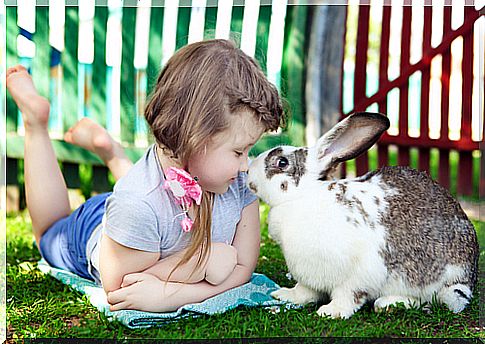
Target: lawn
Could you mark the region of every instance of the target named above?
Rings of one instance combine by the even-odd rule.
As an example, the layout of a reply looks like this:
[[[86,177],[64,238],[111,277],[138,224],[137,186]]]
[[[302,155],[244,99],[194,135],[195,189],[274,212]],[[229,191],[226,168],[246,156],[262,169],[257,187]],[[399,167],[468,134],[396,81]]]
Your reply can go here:
[[[436,337],[440,338],[461,337],[485,337],[485,333],[479,324],[479,305],[478,290],[484,288],[485,254],[482,248],[480,263],[481,278],[470,306],[460,314],[453,314],[445,306],[433,304],[429,310],[417,309],[406,310],[401,307],[393,308],[390,312],[375,314],[370,305],[366,305],[349,320],[336,320],[320,317],[315,313],[319,306],[309,305],[301,309],[282,311],[276,314],[262,308],[241,308],[216,316],[205,316],[195,319],[186,319],[158,328],[139,330],[131,330],[116,322],[111,322],[90,305],[86,298],[49,276],[45,276],[37,269],[36,262],[41,258],[33,244],[31,224],[25,213],[7,215],[7,338],[80,337],[121,339],[134,338],[183,338],[187,339],[204,338],[316,337]],[[262,206],[262,238],[261,253],[256,271],[265,274],[282,286],[293,286],[295,282],[287,278],[287,272],[283,256],[278,246],[268,237],[266,225],[267,208]],[[481,247],[485,247],[485,222],[474,221]]]

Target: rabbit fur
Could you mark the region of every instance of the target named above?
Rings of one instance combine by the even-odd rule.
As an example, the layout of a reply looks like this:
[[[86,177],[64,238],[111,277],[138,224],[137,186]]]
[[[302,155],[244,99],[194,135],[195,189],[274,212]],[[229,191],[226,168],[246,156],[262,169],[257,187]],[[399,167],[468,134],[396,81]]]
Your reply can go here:
[[[385,167],[353,179],[334,180],[330,177],[339,163],[356,157],[372,146],[389,126],[389,120],[382,114],[364,112],[348,116],[318,140],[315,146],[309,148],[282,146],[271,149],[258,156],[249,167],[247,184],[250,189],[269,205],[268,228],[271,237],[280,244],[289,270],[297,283],[294,288],[281,288],[272,294],[274,298],[299,304],[321,301],[326,296],[330,297],[330,303],[321,306],[316,313],[322,316],[349,318],[367,301],[373,301],[376,312],[396,303],[403,303],[406,307],[436,300],[445,304],[454,312],[461,312],[470,301],[477,280],[478,246],[475,230],[457,201],[453,199],[447,190],[434,181],[426,174],[407,167]]]

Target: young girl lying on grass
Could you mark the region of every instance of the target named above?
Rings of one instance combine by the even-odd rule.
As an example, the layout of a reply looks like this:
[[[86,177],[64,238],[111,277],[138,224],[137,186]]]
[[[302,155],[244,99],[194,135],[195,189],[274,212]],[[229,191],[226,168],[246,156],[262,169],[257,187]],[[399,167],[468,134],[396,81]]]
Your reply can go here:
[[[25,181],[27,206],[32,220],[33,233],[41,254],[48,263],[103,285],[111,310],[132,309],[155,312],[173,311],[185,304],[198,302],[247,282],[256,266],[260,242],[258,201],[245,185],[249,151],[265,131],[275,130],[284,124],[284,116],[277,90],[266,78],[255,61],[227,40],[211,40],[188,45],[180,49],[168,62],[161,72],[145,111],[145,116],[156,141],[134,166],[125,155],[122,147],[111,138],[106,130],[88,119],[83,119],[66,133],[65,140],[98,154],[117,180],[113,192],[94,196],[71,213],[66,186],[48,134],[49,102],[37,93],[30,76],[21,65],[7,70],[7,88],[21,111],[25,126]]]

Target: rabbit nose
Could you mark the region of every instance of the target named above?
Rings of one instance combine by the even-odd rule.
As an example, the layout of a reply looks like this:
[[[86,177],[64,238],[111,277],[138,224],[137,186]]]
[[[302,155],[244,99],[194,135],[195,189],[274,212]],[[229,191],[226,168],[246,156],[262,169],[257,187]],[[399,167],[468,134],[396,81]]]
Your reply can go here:
[[[258,189],[257,191],[257,187],[255,183],[251,182],[249,182],[248,186],[250,190],[254,193],[257,193]]]

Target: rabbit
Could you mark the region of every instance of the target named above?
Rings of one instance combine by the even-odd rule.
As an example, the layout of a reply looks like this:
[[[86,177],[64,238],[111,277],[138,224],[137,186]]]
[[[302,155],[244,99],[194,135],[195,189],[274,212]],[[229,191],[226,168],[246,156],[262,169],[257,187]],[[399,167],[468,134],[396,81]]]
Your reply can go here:
[[[250,163],[247,184],[255,194],[270,206],[268,217],[268,230],[271,237],[281,246],[289,271],[298,284],[293,288],[282,288],[272,293],[273,298],[298,304],[321,301],[330,296],[330,303],[322,305],[317,311],[318,315],[336,318],[350,318],[366,301],[374,301],[374,311],[386,310],[390,306],[401,302],[407,307],[418,306],[435,298],[456,313],[462,311],[470,301],[477,278],[479,252],[476,233],[473,226],[456,200],[441,186],[424,173],[408,167],[385,167],[351,179],[333,180],[331,176],[339,163],[355,158],[370,148],[389,127],[389,119],[380,113],[361,112],[346,117],[320,138],[312,148],[280,146],[262,153]]]

